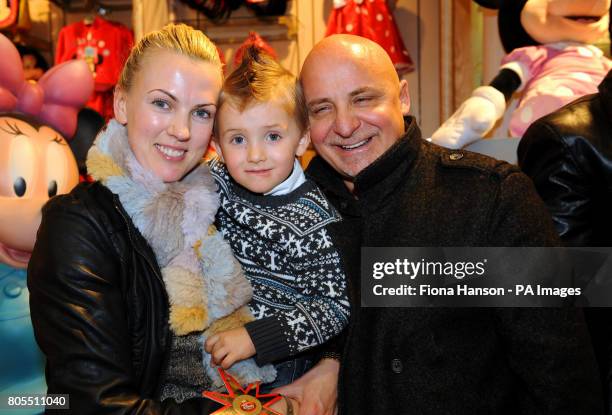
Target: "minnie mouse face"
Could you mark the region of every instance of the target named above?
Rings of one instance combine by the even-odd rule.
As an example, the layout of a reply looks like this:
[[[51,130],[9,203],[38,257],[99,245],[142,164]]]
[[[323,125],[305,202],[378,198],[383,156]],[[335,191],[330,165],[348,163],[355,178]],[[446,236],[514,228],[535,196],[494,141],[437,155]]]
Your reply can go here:
[[[41,209],[50,197],[70,191],[78,182],[78,173],[75,160],[70,148],[62,136],[55,130],[20,115],[5,114],[0,116],[0,262],[19,268],[26,268],[33,247],[41,216]]]
[[[567,41],[586,43],[593,43],[604,36],[608,30],[609,24],[609,18],[610,0],[528,0],[525,4],[521,13],[520,20],[526,32],[535,40],[542,44]]]

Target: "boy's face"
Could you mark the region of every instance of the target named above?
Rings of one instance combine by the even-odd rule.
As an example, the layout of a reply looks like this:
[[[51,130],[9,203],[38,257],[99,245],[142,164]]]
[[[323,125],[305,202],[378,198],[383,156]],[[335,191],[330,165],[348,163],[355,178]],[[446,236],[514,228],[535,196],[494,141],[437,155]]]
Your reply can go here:
[[[215,148],[226,165],[230,174],[235,181],[254,193],[266,193],[285,180],[291,174],[296,156],[301,156],[307,148],[309,141],[308,133],[301,134],[295,119],[280,104],[275,102],[257,103],[249,105],[243,112],[238,111],[231,103],[225,102],[220,109],[217,120],[218,126],[218,135],[214,141]]]

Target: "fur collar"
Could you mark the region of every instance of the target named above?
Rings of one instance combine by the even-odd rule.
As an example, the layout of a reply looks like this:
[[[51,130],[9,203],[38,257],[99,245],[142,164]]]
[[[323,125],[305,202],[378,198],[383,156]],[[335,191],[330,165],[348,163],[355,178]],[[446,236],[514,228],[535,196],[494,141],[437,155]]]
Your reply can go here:
[[[167,184],[139,164],[128,144],[126,128],[113,119],[98,136],[88,154],[87,167],[93,178],[100,181],[116,194],[135,225],[153,249],[159,263],[170,301],[170,327],[178,336],[206,329],[212,321],[227,315],[250,300],[252,288],[241,273],[231,272],[224,276],[204,275],[203,270],[212,265],[218,270],[235,262],[230,249],[219,252],[219,244],[224,244],[221,235],[216,233],[213,224],[219,202],[215,183],[206,164],[202,163],[180,181]],[[228,302],[228,290],[219,290],[227,283],[233,295]],[[206,243],[214,235],[215,243]],[[203,242],[208,247],[204,253]]]

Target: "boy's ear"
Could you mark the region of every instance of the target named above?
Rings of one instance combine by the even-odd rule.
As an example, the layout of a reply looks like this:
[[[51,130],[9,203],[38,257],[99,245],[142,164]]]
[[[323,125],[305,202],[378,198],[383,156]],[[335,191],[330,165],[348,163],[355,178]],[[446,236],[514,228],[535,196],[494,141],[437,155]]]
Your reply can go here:
[[[296,149],[296,156],[300,157],[304,154],[306,150],[307,150],[310,143],[310,130],[308,129],[302,136],[299,141],[298,145]]]
[[[215,137],[213,136],[211,139],[211,144],[213,148],[218,155],[222,162],[223,161],[224,161],[222,153],[221,147]]]

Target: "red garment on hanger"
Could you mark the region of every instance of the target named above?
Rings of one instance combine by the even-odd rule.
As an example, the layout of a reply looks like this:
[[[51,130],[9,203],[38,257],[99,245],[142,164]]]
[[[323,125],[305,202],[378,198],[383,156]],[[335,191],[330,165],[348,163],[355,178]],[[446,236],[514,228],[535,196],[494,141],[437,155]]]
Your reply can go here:
[[[82,59],[87,62],[94,75],[95,83],[95,91],[86,106],[97,111],[107,120],[113,117],[113,106],[112,101],[113,89],[118,81],[121,70],[134,43],[132,31],[120,23],[107,21],[98,15],[89,26],[82,21],[69,25],[61,29],[58,39],[55,57],[56,64],[72,59]]]
[[[377,43],[387,51],[398,73],[402,74],[414,70],[414,64],[404,44],[392,14],[389,10],[386,0],[334,0],[334,7],[329,17],[325,37],[334,34],[352,34],[367,38]]]

